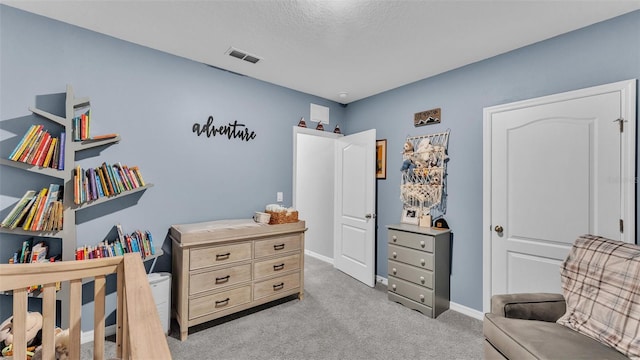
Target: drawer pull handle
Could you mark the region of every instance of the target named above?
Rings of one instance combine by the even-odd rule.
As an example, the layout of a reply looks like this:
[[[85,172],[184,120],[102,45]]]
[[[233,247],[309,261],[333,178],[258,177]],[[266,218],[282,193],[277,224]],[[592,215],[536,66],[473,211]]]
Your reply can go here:
[[[278,271],[284,269],[285,265],[286,264],[282,263],[278,265],[273,265],[273,267],[274,271]]]
[[[426,243],[425,245],[425,241],[420,241],[420,245],[421,247],[425,247]]]
[[[216,256],[216,260],[219,260],[228,259],[230,255],[230,253],[227,253],[223,254],[217,254]]]
[[[392,288],[395,292],[397,286],[395,285],[397,284],[392,284]]]
[[[220,277],[216,277],[215,282],[216,284],[228,282],[230,278],[230,275],[226,275],[228,276]]]
[[[420,278],[420,282],[423,283],[425,282],[425,279],[422,275]]]
[[[422,294],[421,293],[420,298],[421,302],[424,302],[425,298],[426,297]]]
[[[423,259],[420,260],[421,265],[425,266],[423,265],[425,265],[425,260]]]
[[[395,268],[393,268],[392,271],[393,274],[396,274],[397,273],[397,269]]]
[[[285,244],[277,244],[273,246],[274,248],[274,250],[281,250],[285,248]]]
[[[392,238],[393,242],[396,242],[397,240],[397,236],[393,235]]]
[[[282,282],[279,284],[277,284],[273,285],[273,290],[275,291],[280,290],[284,288],[284,283]]]
[[[393,258],[397,258],[397,253],[395,252],[392,253]]]
[[[230,298],[225,298],[227,299],[216,301],[215,302],[215,306],[224,306],[228,305]]]

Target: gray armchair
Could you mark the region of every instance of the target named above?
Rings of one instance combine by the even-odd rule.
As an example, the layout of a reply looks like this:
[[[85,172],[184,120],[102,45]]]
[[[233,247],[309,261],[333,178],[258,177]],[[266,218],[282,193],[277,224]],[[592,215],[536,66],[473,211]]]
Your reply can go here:
[[[555,322],[566,312],[565,300],[561,294],[532,293],[530,294],[516,294],[494,295],[491,300],[491,312],[484,315],[483,332],[485,337],[484,348],[484,359],[627,359],[629,358],[612,348]]]

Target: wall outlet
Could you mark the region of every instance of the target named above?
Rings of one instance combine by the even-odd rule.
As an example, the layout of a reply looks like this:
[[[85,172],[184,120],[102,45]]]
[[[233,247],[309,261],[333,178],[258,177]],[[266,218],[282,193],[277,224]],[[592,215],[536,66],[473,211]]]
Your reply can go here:
[[[283,192],[277,192],[277,202],[282,202],[283,200]]]

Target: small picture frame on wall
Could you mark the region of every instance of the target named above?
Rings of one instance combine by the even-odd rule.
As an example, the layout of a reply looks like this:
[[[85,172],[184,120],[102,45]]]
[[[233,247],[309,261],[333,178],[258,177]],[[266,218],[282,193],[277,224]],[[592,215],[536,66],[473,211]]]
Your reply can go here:
[[[434,124],[437,124],[441,122],[441,108],[437,108],[415,113],[414,116],[414,126],[416,127]]]
[[[401,219],[401,223],[416,225],[418,225],[420,220],[420,209],[416,207],[404,207],[403,210]]]
[[[387,166],[386,162],[387,154],[387,142],[386,138],[381,140],[376,140],[376,179],[386,179],[386,170]]]

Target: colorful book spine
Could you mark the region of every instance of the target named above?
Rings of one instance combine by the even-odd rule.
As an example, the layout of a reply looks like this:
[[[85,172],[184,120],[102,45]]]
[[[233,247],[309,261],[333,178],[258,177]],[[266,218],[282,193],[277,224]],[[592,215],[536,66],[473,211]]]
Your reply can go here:
[[[37,127],[37,125],[31,125],[31,126],[23,136],[19,143],[17,145],[14,149],[9,156],[9,159],[14,160],[14,157],[17,156],[19,157],[21,152],[26,146],[26,144],[30,138],[35,132]]]
[[[64,170],[65,168],[65,157],[66,137],[66,133],[62,132],[60,135],[59,157],[59,159],[57,167],[58,170]]]

